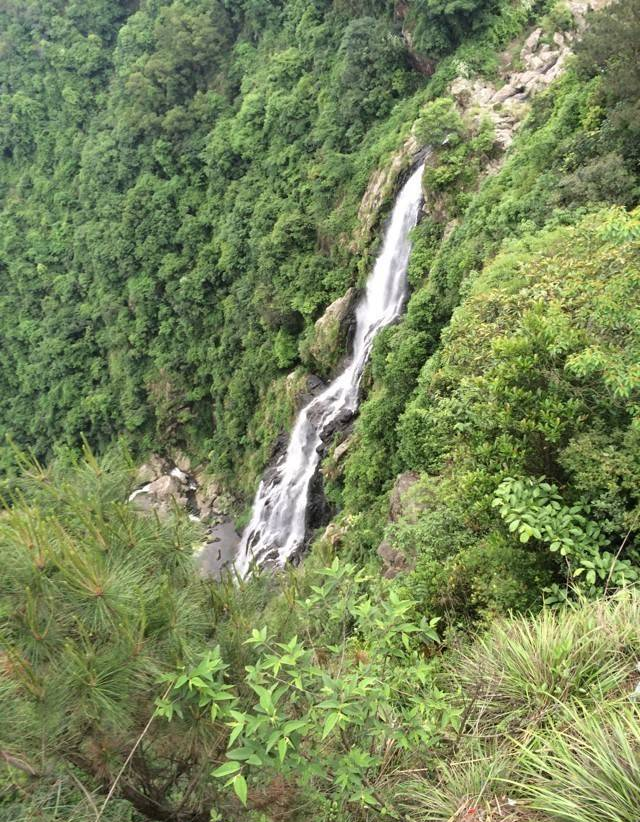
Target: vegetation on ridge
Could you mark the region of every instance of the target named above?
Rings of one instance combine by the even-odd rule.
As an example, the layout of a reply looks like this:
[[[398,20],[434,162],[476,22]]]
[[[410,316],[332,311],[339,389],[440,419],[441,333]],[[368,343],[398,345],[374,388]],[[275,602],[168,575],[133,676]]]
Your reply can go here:
[[[4,646],[0,671],[0,751],[6,767],[0,780],[0,819],[138,820],[283,819],[361,820],[387,818],[441,821],[493,814],[502,806],[520,820],[535,807],[544,821],[614,819],[631,822],[640,810],[638,715],[633,699],[640,651],[640,602],[637,589],[622,590],[608,600],[584,598],[538,615],[497,620],[475,641],[443,629],[441,620],[422,616],[422,601],[403,592],[402,581],[381,580],[373,567],[360,569],[336,557],[324,568],[318,555],[294,573],[257,577],[247,584],[217,584],[198,579],[190,557],[197,532],[183,511],[166,521],[141,516],[122,500],[127,474],[120,459],[101,465],[89,454],[79,464],[47,468],[26,464],[13,504],[0,521],[5,572],[0,581],[0,634]]]

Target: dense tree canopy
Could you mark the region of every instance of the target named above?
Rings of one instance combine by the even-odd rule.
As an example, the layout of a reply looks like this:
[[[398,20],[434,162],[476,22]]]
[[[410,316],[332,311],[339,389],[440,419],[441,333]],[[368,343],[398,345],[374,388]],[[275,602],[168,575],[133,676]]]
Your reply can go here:
[[[339,199],[356,197],[363,178],[356,178],[354,162],[367,131],[416,85],[387,5],[333,8],[330,3],[228,3],[176,0],[169,2],[67,4],[40,2],[3,6],[1,151],[2,219],[2,427],[43,456],[58,442],[76,442],[82,431],[101,447],[116,433],[126,433],[140,446],[207,437],[222,470],[243,454],[247,429],[262,391],[298,355],[274,356],[274,347],[288,337],[294,340],[325,303],[352,281],[355,269],[337,241],[344,226],[329,217]]]

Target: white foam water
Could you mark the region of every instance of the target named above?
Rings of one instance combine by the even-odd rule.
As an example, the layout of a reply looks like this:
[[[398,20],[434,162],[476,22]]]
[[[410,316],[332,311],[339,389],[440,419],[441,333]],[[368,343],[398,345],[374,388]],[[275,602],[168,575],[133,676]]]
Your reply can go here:
[[[300,411],[291,434],[286,452],[277,464],[260,483],[254,502],[251,519],[242,536],[235,563],[236,572],[243,577],[247,575],[253,563],[261,564],[268,560],[282,566],[303,545],[306,534],[310,484],[318,468],[323,435],[331,429],[339,418],[355,413],[358,404],[360,383],[376,334],[401,314],[407,295],[407,270],[411,248],[410,233],[417,222],[422,199],[421,182],[424,165],[420,165],[411,175],[397,196],[385,235],[383,245],[356,311],[356,326],[352,354],[344,370]]]

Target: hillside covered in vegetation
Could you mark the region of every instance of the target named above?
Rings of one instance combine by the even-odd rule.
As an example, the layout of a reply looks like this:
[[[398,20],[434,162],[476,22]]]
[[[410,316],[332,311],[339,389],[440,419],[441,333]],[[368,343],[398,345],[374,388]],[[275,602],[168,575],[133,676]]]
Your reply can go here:
[[[417,822],[637,822],[640,817],[640,106],[639,0],[612,3],[412,0],[5,0],[0,3],[0,696],[0,822],[217,822],[370,822],[385,818]],[[200,576],[193,558],[207,537],[204,524],[177,503],[142,513],[128,502],[149,454],[187,455],[225,499],[225,513],[241,526],[261,474],[313,384],[334,376],[349,347],[349,317],[336,318],[370,272],[394,195],[418,158],[425,158],[422,217],[413,231],[406,314],[378,335],[363,379],[359,414],[328,441],[321,469],[324,519],[299,566],[213,581]]]

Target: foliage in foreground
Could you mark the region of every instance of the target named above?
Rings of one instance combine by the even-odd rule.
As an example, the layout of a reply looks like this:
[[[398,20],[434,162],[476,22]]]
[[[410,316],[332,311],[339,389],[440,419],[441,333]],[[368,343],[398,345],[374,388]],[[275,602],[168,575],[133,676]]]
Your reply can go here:
[[[630,698],[640,646],[640,602],[636,589],[623,588],[610,600],[596,599],[498,622],[474,640],[440,635],[438,619],[423,616],[424,604],[404,594],[402,581],[384,580],[337,557],[326,568],[316,555],[301,569],[244,583],[209,584],[197,578],[192,556],[199,534],[183,513],[165,521],[139,514],[126,504],[127,471],[99,465],[91,456],[72,467],[26,465],[12,504],[0,518],[0,537],[5,568],[0,590],[0,749],[4,763],[0,819],[31,812],[47,822],[63,818],[85,822],[106,802],[104,818],[182,822],[216,819],[306,819],[311,811],[320,820],[428,819],[446,821],[460,811],[508,795],[513,802],[533,804],[555,821],[549,798],[559,782],[580,767],[593,776],[596,762],[582,756],[580,744],[611,745],[597,763],[614,785],[623,752],[636,759]],[[572,711],[584,716],[604,711],[613,731],[594,740],[595,728],[569,721]],[[579,789],[563,791],[580,821],[586,800]],[[619,807],[636,808],[635,793],[628,791]],[[565,771],[550,764],[555,756],[565,760]]]

